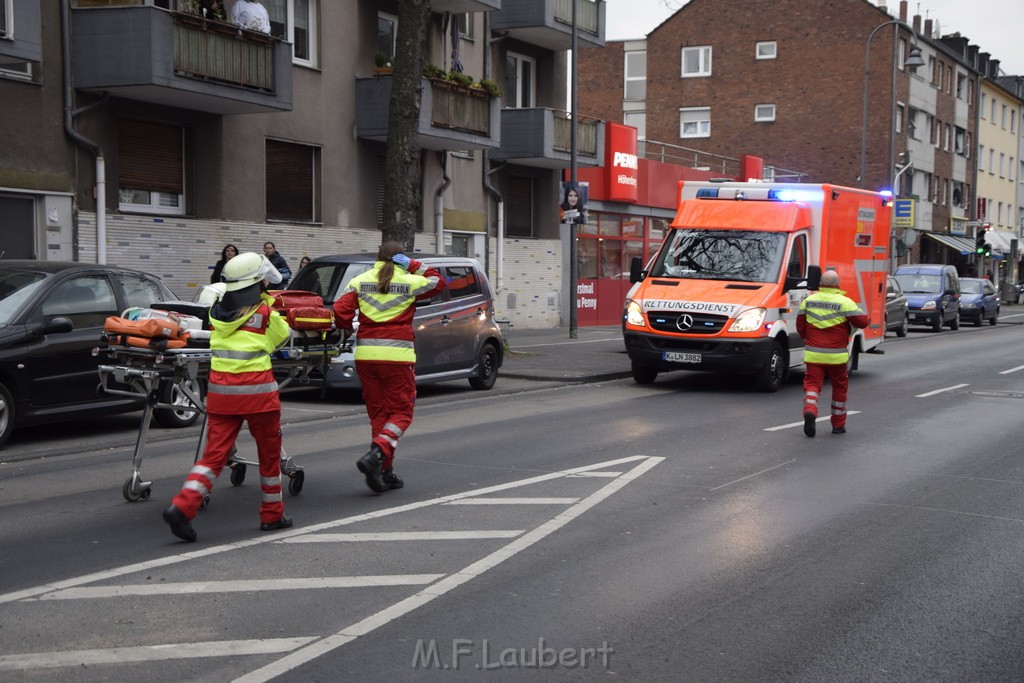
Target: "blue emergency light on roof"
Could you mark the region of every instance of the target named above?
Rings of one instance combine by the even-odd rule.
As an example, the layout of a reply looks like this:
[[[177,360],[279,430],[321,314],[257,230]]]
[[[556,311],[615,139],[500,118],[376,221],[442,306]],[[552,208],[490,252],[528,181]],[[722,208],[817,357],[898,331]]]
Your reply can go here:
[[[719,194],[719,188],[699,188],[695,197],[699,199],[704,198],[718,198]]]
[[[796,202],[800,201],[809,202],[819,201],[823,198],[821,189],[804,189],[788,188],[774,189],[769,190],[768,197],[770,199],[787,202]]]

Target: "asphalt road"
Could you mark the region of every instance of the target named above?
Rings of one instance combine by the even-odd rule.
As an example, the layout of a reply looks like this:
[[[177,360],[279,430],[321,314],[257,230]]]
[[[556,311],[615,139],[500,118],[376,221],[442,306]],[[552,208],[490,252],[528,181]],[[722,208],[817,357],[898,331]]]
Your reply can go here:
[[[52,438],[49,455],[10,456],[0,466],[0,576],[0,677],[10,680],[149,680],[416,681],[477,679],[586,680],[613,673],[621,680],[950,680],[1020,680],[1024,675],[1021,587],[1024,583],[1024,475],[1021,464],[1024,326],[1002,325],[887,340],[885,356],[865,355],[851,384],[849,434],[833,437],[823,421],[814,440],[801,434],[799,372],[775,395],[758,394],[742,379],[692,373],[666,374],[650,387],[623,380],[561,386],[524,381],[502,393],[447,389],[423,398],[395,465],[408,486],[381,496],[370,495],[354,466],[368,433],[358,401],[286,427],[286,448],[307,471],[302,494],[285,498],[296,528],[272,534],[258,532],[258,494],[253,480],[235,488],[223,477],[196,523],[200,542],[182,545],[171,536],[159,516],[190,465],[195,439],[187,434],[150,443],[144,463],[153,498],[128,504],[119,493],[133,453],[131,425],[95,444],[100,435]],[[286,411],[319,410],[321,403],[289,399]]]

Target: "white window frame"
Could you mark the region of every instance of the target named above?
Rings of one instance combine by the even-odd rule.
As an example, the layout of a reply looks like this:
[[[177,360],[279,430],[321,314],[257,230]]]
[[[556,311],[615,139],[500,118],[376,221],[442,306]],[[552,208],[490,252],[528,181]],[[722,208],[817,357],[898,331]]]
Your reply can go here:
[[[979,112],[979,116],[982,120],[986,118],[985,113],[986,109],[987,97],[987,93],[981,92],[981,102]]]
[[[778,50],[777,45],[777,41],[760,41],[755,43],[755,60],[765,60],[776,59]]]
[[[390,50],[387,56],[393,59],[396,51],[396,43],[398,28],[398,16],[379,11],[377,12],[378,26],[378,40],[380,35],[379,28],[379,22],[383,20],[391,23],[393,30],[391,41]]]
[[[470,12],[466,12],[457,14],[459,25],[459,34],[460,38],[470,41],[475,41],[475,14]]]
[[[537,63],[535,58],[510,51],[506,53],[507,60],[515,61],[515,91],[505,93],[503,99],[505,106],[509,108],[527,108],[535,106],[536,98]],[[523,92],[522,83],[523,70],[528,65],[530,76],[527,94]],[[528,101],[523,97],[528,97]]]
[[[681,77],[685,78],[702,77],[707,77],[711,75],[712,71],[712,47],[709,45],[701,46],[681,47]],[[686,66],[687,54],[696,52],[698,56],[697,70],[689,73]]]
[[[130,201],[121,201],[121,196],[128,196],[122,195],[119,188],[118,210],[123,212],[168,215],[185,215],[185,197],[184,193],[175,194],[138,188],[137,192],[149,192],[150,199],[149,203],[142,203]],[[177,205],[173,206],[160,204],[160,198],[173,198]],[[185,165],[187,157],[183,154],[182,169],[181,167],[183,188],[186,182],[185,173]],[[180,142],[183,152],[185,147],[185,130],[182,126],[180,130]]]
[[[0,0],[0,18],[3,22],[0,26],[0,39],[13,40],[14,36],[13,0]]]
[[[680,115],[679,138],[708,138],[711,134],[711,111],[710,107],[685,107],[679,109]],[[696,131],[687,133],[685,129],[687,124],[692,124],[696,126]],[[705,116],[697,116],[700,114],[705,114]]]
[[[315,68],[318,66],[318,0],[306,0],[307,43],[308,58],[297,57],[295,53],[295,32],[297,11],[295,5],[303,0],[288,0],[287,4],[288,12],[288,40],[292,45],[292,60],[294,64]]]
[[[641,102],[646,100],[646,50],[631,50],[624,53],[624,95],[622,99],[633,102]],[[629,97],[629,84],[638,82],[642,84],[643,97]],[[631,75],[631,63],[634,63],[634,69],[638,57],[642,57],[643,63],[643,67],[641,75]]]
[[[987,170],[985,168],[985,145],[979,145],[978,166],[978,170],[981,171]]]
[[[755,104],[754,109],[754,122],[772,122],[776,120],[776,105],[774,104],[762,103],[764,104]],[[767,112],[770,107],[770,113]]]
[[[896,111],[895,129],[897,133],[902,133],[904,128],[905,112],[905,103],[897,100]]]

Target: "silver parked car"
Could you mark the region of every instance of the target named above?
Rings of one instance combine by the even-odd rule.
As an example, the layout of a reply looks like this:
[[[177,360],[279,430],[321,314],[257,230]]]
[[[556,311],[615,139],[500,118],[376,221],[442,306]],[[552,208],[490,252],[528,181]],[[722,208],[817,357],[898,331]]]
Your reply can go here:
[[[448,281],[447,289],[432,299],[417,302],[414,320],[417,385],[463,379],[467,379],[474,389],[489,390],[496,382],[504,351],[501,329],[494,319],[494,306],[489,282],[479,262],[471,258],[437,255],[412,254],[413,258],[439,270]],[[370,269],[376,260],[373,254],[319,256],[302,268],[289,284],[291,289],[311,291],[323,297],[326,306],[331,306],[352,277]],[[327,373],[326,384],[329,389],[356,388],[360,386],[352,352],[346,352],[334,359]]]

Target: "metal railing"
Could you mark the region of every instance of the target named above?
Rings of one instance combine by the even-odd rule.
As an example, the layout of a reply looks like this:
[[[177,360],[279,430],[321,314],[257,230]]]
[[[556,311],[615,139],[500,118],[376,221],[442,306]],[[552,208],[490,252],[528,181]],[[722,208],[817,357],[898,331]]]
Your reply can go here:
[[[490,134],[490,106],[491,96],[485,91],[443,81],[431,80],[432,101],[431,122],[434,126],[466,131],[486,135]]]
[[[597,147],[598,129],[600,120],[588,117],[578,116],[577,121],[577,153],[584,156],[597,157]],[[554,110],[553,141],[552,145],[553,149],[567,153],[571,153],[571,129],[572,117],[567,111]]]
[[[599,31],[599,14],[598,3],[594,0],[554,0],[554,19],[571,26],[572,20],[572,2],[577,1],[577,26],[578,30],[597,35]]]
[[[643,158],[717,172],[728,177],[738,177],[741,169],[741,163],[739,159],[667,143],[648,140],[638,142],[638,155]],[[807,173],[766,165],[765,168],[767,180],[799,182]]]
[[[198,78],[226,83],[272,92],[275,86],[274,71],[274,50],[279,41],[275,38],[222,23],[182,14],[175,14],[174,25],[174,67],[176,72]]]

